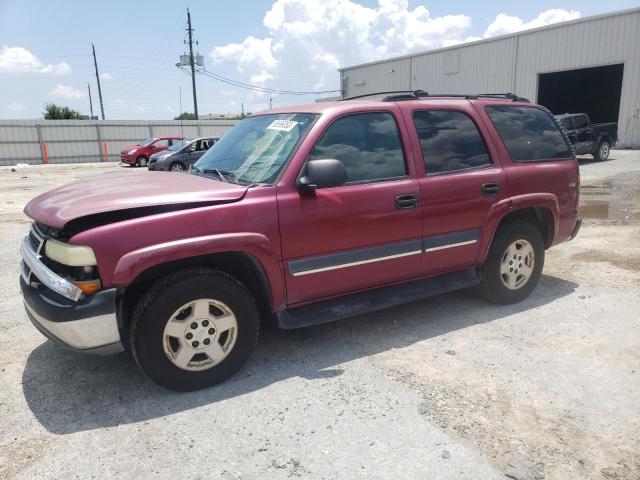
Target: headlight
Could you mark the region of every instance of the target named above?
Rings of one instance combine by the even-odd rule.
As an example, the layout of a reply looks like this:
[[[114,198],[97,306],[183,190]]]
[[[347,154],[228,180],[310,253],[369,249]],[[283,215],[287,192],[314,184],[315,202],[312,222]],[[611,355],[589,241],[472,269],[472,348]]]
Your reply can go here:
[[[129,151],[128,150],[127,155],[132,155],[136,153],[137,149],[133,149]]]
[[[167,155],[163,155],[159,157],[159,161],[163,161],[165,160],[171,156],[170,154],[165,154]]]
[[[96,257],[92,249],[87,246],[80,246],[67,244],[53,239],[46,240],[45,249],[47,257],[63,265],[80,267],[97,265]]]

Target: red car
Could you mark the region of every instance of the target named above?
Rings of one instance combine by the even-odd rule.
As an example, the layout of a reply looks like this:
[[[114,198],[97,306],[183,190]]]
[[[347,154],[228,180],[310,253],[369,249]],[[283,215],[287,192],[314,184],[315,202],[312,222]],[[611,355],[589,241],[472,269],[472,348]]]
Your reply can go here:
[[[577,214],[580,172],[573,152],[550,112],[516,96],[432,96],[420,91],[399,95],[274,109],[243,119],[195,164],[190,175],[166,175],[161,172],[147,172],[144,179],[121,172],[107,173],[57,188],[30,201],[24,212],[35,221],[21,248],[23,259],[21,285],[28,316],[39,330],[54,341],[81,352],[110,353],[128,349],[146,374],[165,388],[191,390],[214,385],[233,375],[246,362],[255,347],[262,320],[274,319],[281,328],[290,329],[323,323],[470,286],[496,304],[520,302],[532,292],[540,278],[547,248],[575,237],[581,224]]]
[[[151,155],[167,149],[173,145],[174,141],[178,141],[183,140],[183,137],[160,137],[158,138],[150,138],[138,144],[125,147],[121,152],[120,157],[122,163],[132,166],[146,167],[148,165]]]

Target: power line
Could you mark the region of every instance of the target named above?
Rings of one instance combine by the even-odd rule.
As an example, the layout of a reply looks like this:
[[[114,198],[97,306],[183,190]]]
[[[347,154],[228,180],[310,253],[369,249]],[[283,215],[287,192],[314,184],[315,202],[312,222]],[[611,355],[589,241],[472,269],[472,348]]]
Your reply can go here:
[[[285,95],[311,95],[331,93],[336,93],[341,91],[339,90],[304,91],[298,91],[279,89],[275,89],[256,85],[238,81],[204,70],[198,70],[197,72],[202,75],[206,76],[227,84],[241,88],[266,93],[271,93]]]

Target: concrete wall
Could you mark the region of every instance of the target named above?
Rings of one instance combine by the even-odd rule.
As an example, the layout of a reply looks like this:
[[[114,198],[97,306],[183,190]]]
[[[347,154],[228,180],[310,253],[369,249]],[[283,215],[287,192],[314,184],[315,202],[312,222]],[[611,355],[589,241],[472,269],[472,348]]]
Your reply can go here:
[[[235,125],[236,121],[226,120],[168,121],[103,121],[77,120],[0,120],[0,165],[14,165],[18,163],[41,164],[46,160],[50,163],[75,163],[119,160],[120,151],[125,147],[151,137],[172,136],[194,137],[199,136],[221,136]]]
[[[472,43],[341,69],[341,75],[345,98],[382,91],[422,89],[432,93],[487,93],[512,92],[536,101],[538,91],[538,74],[614,64],[625,63],[618,122],[619,128],[620,146],[640,148],[640,8],[581,19]]]

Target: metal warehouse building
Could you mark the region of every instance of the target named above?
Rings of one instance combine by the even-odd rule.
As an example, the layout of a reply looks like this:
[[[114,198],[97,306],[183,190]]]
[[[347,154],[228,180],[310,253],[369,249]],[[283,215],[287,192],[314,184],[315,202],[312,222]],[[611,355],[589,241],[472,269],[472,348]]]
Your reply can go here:
[[[347,98],[375,92],[422,89],[431,93],[497,93],[512,92],[546,106],[555,114],[587,112],[594,123],[618,122],[619,146],[640,148],[640,8],[636,8],[557,24],[465,44],[340,69],[343,97]]]

